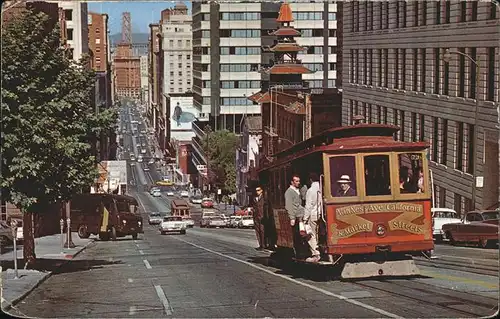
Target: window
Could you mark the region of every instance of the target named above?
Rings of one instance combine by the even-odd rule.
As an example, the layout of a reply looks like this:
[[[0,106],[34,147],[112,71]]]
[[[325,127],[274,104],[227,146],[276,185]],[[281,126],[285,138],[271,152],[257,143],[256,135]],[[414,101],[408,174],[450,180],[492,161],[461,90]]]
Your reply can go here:
[[[403,28],[406,28],[407,26],[407,2],[405,1],[403,1],[403,18],[402,16],[403,20],[402,23]]]
[[[399,28],[400,26],[400,6],[401,2],[399,1],[397,1],[396,4],[396,17],[395,15],[396,20],[395,22],[396,28]]]
[[[373,85],[373,49],[369,49],[369,72],[368,83],[369,85]]]
[[[388,110],[386,106],[384,106],[383,109],[383,123],[386,124],[388,123]]]
[[[422,16],[421,14],[422,21],[421,25],[424,26],[426,25],[427,19],[427,7],[428,3],[427,1],[423,1],[422,4]]]
[[[465,1],[461,1],[460,4],[460,22],[466,22],[467,10],[467,2]]]
[[[349,109],[350,118],[349,119],[349,124],[352,124],[353,123],[354,111],[354,104],[353,100],[350,100]]]
[[[475,99],[476,97],[476,91],[477,83],[476,79],[477,75],[477,68],[476,64],[472,63],[468,63],[470,64],[470,72],[469,70],[470,76],[470,80],[469,78],[470,83],[469,98]],[[477,58],[476,54],[477,52],[476,48],[470,48],[470,56],[475,62]]]
[[[382,110],[380,105],[377,105],[377,123],[380,124],[382,123]]]
[[[404,141],[405,139],[405,111],[401,110],[399,112],[401,120],[401,125],[400,123],[401,131],[400,135],[401,137],[401,141]]]
[[[478,11],[478,1],[474,1],[470,2],[472,6],[471,15],[471,21],[477,21]]]
[[[75,31],[71,28],[67,28],[67,40],[73,40],[73,31]]]
[[[424,48],[422,49],[421,50],[421,56],[422,58],[420,84],[420,90],[423,92],[427,91],[426,90],[426,49]]]
[[[177,43],[178,47],[182,47],[182,40],[178,40]]]
[[[417,117],[416,113],[412,112],[411,115],[411,125],[412,141],[415,142],[417,141]]]
[[[406,49],[402,48],[404,49],[401,49],[401,54],[402,58],[401,65],[401,89],[406,90]]]
[[[354,82],[355,62],[355,50],[350,49],[350,83],[356,83]]]
[[[192,59],[191,58],[191,55],[187,55],[186,58],[188,60]]]
[[[441,130],[440,130],[442,134],[441,145],[441,159],[440,163],[444,165],[446,165],[447,161],[447,156],[448,136],[448,120],[446,119],[441,119]]]
[[[379,8],[379,28],[380,30],[383,29],[383,2],[378,2]]]
[[[444,63],[443,76],[444,76],[443,87],[442,93],[445,95],[449,95],[449,63]],[[444,53],[446,49],[443,49],[443,51]]]
[[[416,193],[425,193],[427,186],[427,181],[426,183],[427,176],[425,176],[423,168],[423,153],[404,153],[398,155],[399,179],[399,189],[401,194]]]
[[[432,159],[434,162],[438,162],[438,158],[439,140],[439,119],[436,117],[434,117],[433,120],[433,129],[432,148]]]
[[[451,2],[449,1],[445,1],[445,23],[448,24],[450,23],[450,19],[451,15],[450,16],[451,6]]]
[[[394,49],[395,55],[394,74],[394,88],[398,89],[399,87],[399,49]]]
[[[456,150],[456,161],[455,168],[458,170],[462,171],[463,169],[463,161],[464,141],[464,123],[462,122],[458,122],[457,120],[456,125],[457,123],[456,136],[457,145]]]
[[[419,1],[415,1],[414,4],[414,26],[418,26],[419,24],[419,17],[420,19],[419,10]]]
[[[424,114],[420,114],[419,117],[419,141],[425,141],[425,118]]]
[[[357,196],[357,189],[355,157],[353,156],[338,156],[329,158],[331,191],[331,196],[336,197],[350,197]]]
[[[210,31],[208,30],[202,30],[202,32],[201,37],[204,38],[210,38]]]
[[[418,53],[418,49],[414,48],[413,51],[413,91],[418,91]]]
[[[390,184],[390,168],[389,155],[369,155],[364,157],[365,185],[366,196],[376,196],[391,195]]]
[[[467,164],[467,173],[473,174],[474,171],[475,161],[476,156],[478,156],[475,152],[475,144],[474,128],[475,128],[473,124],[467,124],[468,147],[467,152],[467,159],[468,157]]]
[[[365,86],[368,82],[368,74],[367,69],[368,71],[367,63],[368,65],[367,49],[363,49],[363,75],[364,79],[363,80],[363,84],[365,84]]]
[[[491,47],[487,49],[488,61],[487,88],[487,95],[486,99],[490,101],[494,101],[495,97],[495,47]]]
[[[465,56],[461,55],[459,55],[459,89],[458,96],[461,97],[465,97]],[[458,52],[465,53],[465,49],[463,48],[459,48]]]
[[[72,9],[66,9],[64,10],[65,20],[68,21],[72,21]]]
[[[393,109],[393,117],[394,125],[397,126],[398,126],[399,120],[399,110],[395,109]],[[394,133],[394,139],[397,140],[398,140],[400,135],[400,131],[396,131],[398,132]]]
[[[440,78],[440,62],[441,64],[440,55],[440,50],[439,48],[435,48],[434,51],[435,60],[434,73],[434,92],[435,94],[439,94]]]
[[[334,12],[329,12],[328,15],[328,20],[331,21],[335,21],[336,19],[336,13]]]
[[[382,49],[378,49],[379,54],[378,59],[378,86],[383,86],[382,83]]]
[[[492,20],[496,19],[497,14],[496,13],[497,9],[496,8],[496,4],[492,1],[490,5],[490,10],[489,19],[493,19]]]
[[[355,51],[356,61],[356,65],[355,82],[353,83],[359,83],[359,75],[360,71],[359,58],[359,51],[357,48]]]
[[[439,25],[440,23],[441,25],[441,7],[442,3],[441,1],[437,1],[436,3],[435,1],[435,15],[436,13],[435,20],[435,24]]]

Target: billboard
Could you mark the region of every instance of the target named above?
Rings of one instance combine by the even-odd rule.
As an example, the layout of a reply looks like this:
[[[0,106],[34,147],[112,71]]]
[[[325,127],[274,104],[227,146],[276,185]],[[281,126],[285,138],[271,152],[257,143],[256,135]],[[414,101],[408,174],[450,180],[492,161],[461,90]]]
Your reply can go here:
[[[171,132],[182,130],[192,130],[192,122],[196,120],[199,116],[199,111],[193,106],[193,97],[170,97],[170,124]]]

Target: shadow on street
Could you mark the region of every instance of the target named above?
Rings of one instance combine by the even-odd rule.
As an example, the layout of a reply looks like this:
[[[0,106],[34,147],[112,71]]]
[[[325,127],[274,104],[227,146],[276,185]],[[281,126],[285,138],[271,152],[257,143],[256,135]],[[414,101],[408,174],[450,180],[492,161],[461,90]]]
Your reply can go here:
[[[53,272],[54,275],[65,273],[71,273],[76,272],[87,271],[93,269],[102,268],[105,266],[119,264],[124,264],[120,261],[94,260],[78,260],[56,259],[51,259],[39,258],[33,266],[28,269],[32,270],[43,271],[48,271]],[[10,269],[14,269],[14,261],[1,261],[2,270]],[[23,259],[18,260],[18,269],[23,269],[25,264]]]

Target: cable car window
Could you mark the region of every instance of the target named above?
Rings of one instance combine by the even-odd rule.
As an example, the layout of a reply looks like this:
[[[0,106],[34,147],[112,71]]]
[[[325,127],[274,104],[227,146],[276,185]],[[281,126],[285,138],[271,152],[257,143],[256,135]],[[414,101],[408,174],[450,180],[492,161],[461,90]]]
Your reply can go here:
[[[390,182],[390,168],[389,155],[370,155],[364,157],[365,182],[366,194],[368,196],[374,196],[391,195]]]
[[[340,156],[338,157],[331,157],[329,161],[330,169],[331,195],[334,197],[352,197],[357,196],[356,169],[356,162],[354,156]]]
[[[412,193],[424,193],[426,184],[424,178],[428,178],[424,176],[423,165],[423,157],[422,153],[406,153],[402,154],[399,154],[398,159],[400,192],[403,194]]]

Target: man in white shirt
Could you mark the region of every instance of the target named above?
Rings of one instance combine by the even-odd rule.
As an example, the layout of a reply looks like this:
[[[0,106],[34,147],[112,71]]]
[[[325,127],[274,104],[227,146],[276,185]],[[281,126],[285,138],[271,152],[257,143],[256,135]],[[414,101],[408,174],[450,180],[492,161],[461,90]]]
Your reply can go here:
[[[309,177],[311,185],[306,194],[306,199],[305,210],[303,220],[305,224],[310,226],[312,230],[311,236],[308,242],[310,247],[310,251],[312,256],[306,259],[306,261],[316,263],[320,261],[320,253],[318,249],[317,232],[318,220],[320,216],[320,210],[322,206],[322,200],[318,174],[314,173],[310,173]]]

